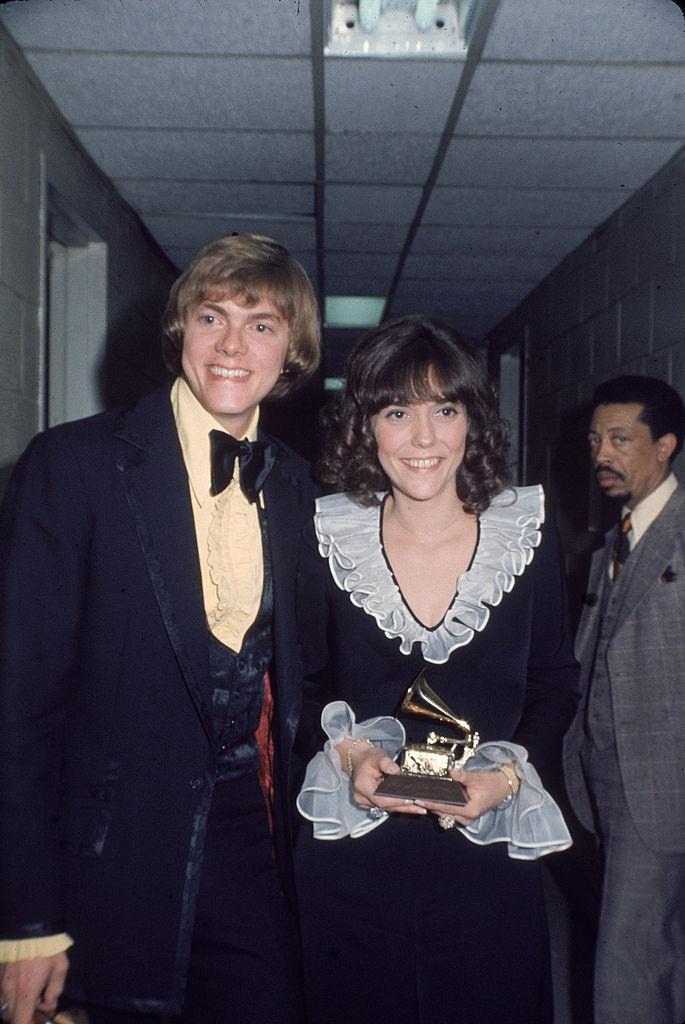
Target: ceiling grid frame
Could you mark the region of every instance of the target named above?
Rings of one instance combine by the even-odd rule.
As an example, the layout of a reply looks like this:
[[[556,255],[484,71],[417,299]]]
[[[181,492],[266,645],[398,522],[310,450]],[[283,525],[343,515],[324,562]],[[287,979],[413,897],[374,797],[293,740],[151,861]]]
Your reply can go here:
[[[181,270],[199,245],[226,230],[269,230],[291,247],[316,282],[319,295],[384,291],[388,313],[422,310],[442,314],[473,339],[483,338],[550,271],[680,150],[685,140],[685,23],[676,5],[665,0],[581,0],[498,0],[479,50],[475,39],[465,60],[440,57],[390,63],[367,58],[323,58],[325,26],[320,0],[170,0],[122,1],[80,0],[77,5],[17,0],[0,8],[0,20],[15,39],[76,136]],[[449,95],[445,82],[468,65],[470,78]]]

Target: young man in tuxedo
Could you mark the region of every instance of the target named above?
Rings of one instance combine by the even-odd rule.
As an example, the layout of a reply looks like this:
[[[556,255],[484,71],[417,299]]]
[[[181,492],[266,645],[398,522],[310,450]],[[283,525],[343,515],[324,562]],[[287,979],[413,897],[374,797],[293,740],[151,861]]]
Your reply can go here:
[[[672,460],[682,448],[685,418],[681,397],[666,383],[650,377],[624,376],[603,382],[594,394],[588,446],[599,487],[609,496],[622,499],[621,522],[606,535],[604,548],[594,554],[575,650],[582,669],[580,710],[565,740],[565,774],[571,802],[581,822],[598,837],[603,866],[602,893],[594,979],[594,1019],[599,1024],[681,1024],[685,1017],[685,633],[685,490],[670,469]]]
[[[305,272],[281,245],[258,235],[234,235],[208,245],[172,288],[164,320],[166,360],[176,379],[126,412],[104,414],[52,429],[34,439],[15,470],[0,518],[0,939],[2,1017],[14,1024],[31,1024],[36,1006],[51,1012],[61,993],[87,1007],[92,1024],[126,1024],[179,1015],[184,1024],[301,1021],[296,933],[290,905],[288,770],[300,704],[300,662],[295,636],[294,585],[301,528],[311,515],[315,489],[305,462],[258,427],[260,401],[292,392],[319,364],[319,329],[316,302]]]

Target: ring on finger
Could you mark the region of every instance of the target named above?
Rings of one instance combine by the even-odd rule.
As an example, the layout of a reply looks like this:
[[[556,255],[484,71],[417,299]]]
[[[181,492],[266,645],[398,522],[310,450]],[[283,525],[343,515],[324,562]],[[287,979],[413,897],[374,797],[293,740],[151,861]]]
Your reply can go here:
[[[378,820],[385,817],[386,813],[383,809],[375,805],[372,805],[369,810],[369,814],[373,819]]]
[[[454,828],[457,822],[455,817],[450,815],[443,814],[438,816],[438,823],[442,829],[448,830]]]

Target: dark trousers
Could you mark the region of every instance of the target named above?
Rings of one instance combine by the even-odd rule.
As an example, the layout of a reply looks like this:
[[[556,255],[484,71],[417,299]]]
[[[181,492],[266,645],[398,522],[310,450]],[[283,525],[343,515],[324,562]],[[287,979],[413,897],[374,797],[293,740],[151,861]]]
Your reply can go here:
[[[174,1024],[299,1024],[305,1019],[301,1001],[299,941],[290,908],[282,893],[274,860],[264,800],[257,778],[253,775],[217,784],[208,823],[183,1014]],[[90,1024],[157,1024],[159,1018],[88,1007]]]

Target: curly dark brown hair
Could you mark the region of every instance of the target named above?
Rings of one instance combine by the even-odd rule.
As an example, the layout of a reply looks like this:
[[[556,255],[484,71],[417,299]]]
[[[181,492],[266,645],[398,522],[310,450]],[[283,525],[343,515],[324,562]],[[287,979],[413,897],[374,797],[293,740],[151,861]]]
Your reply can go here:
[[[394,404],[406,405],[428,401],[459,402],[465,408],[468,424],[465,455],[456,475],[457,493],[467,512],[475,514],[485,511],[494,496],[505,489],[509,481],[506,465],[508,446],[505,430],[497,412],[495,391],[482,369],[472,348],[446,323],[428,316],[412,315],[387,321],[361,338],[346,361],[346,385],[321,415],[326,431],[320,469],[321,479],[353,495],[363,506],[378,504],[377,492],[389,490],[390,483],[378,460],[372,419],[381,409]]]

